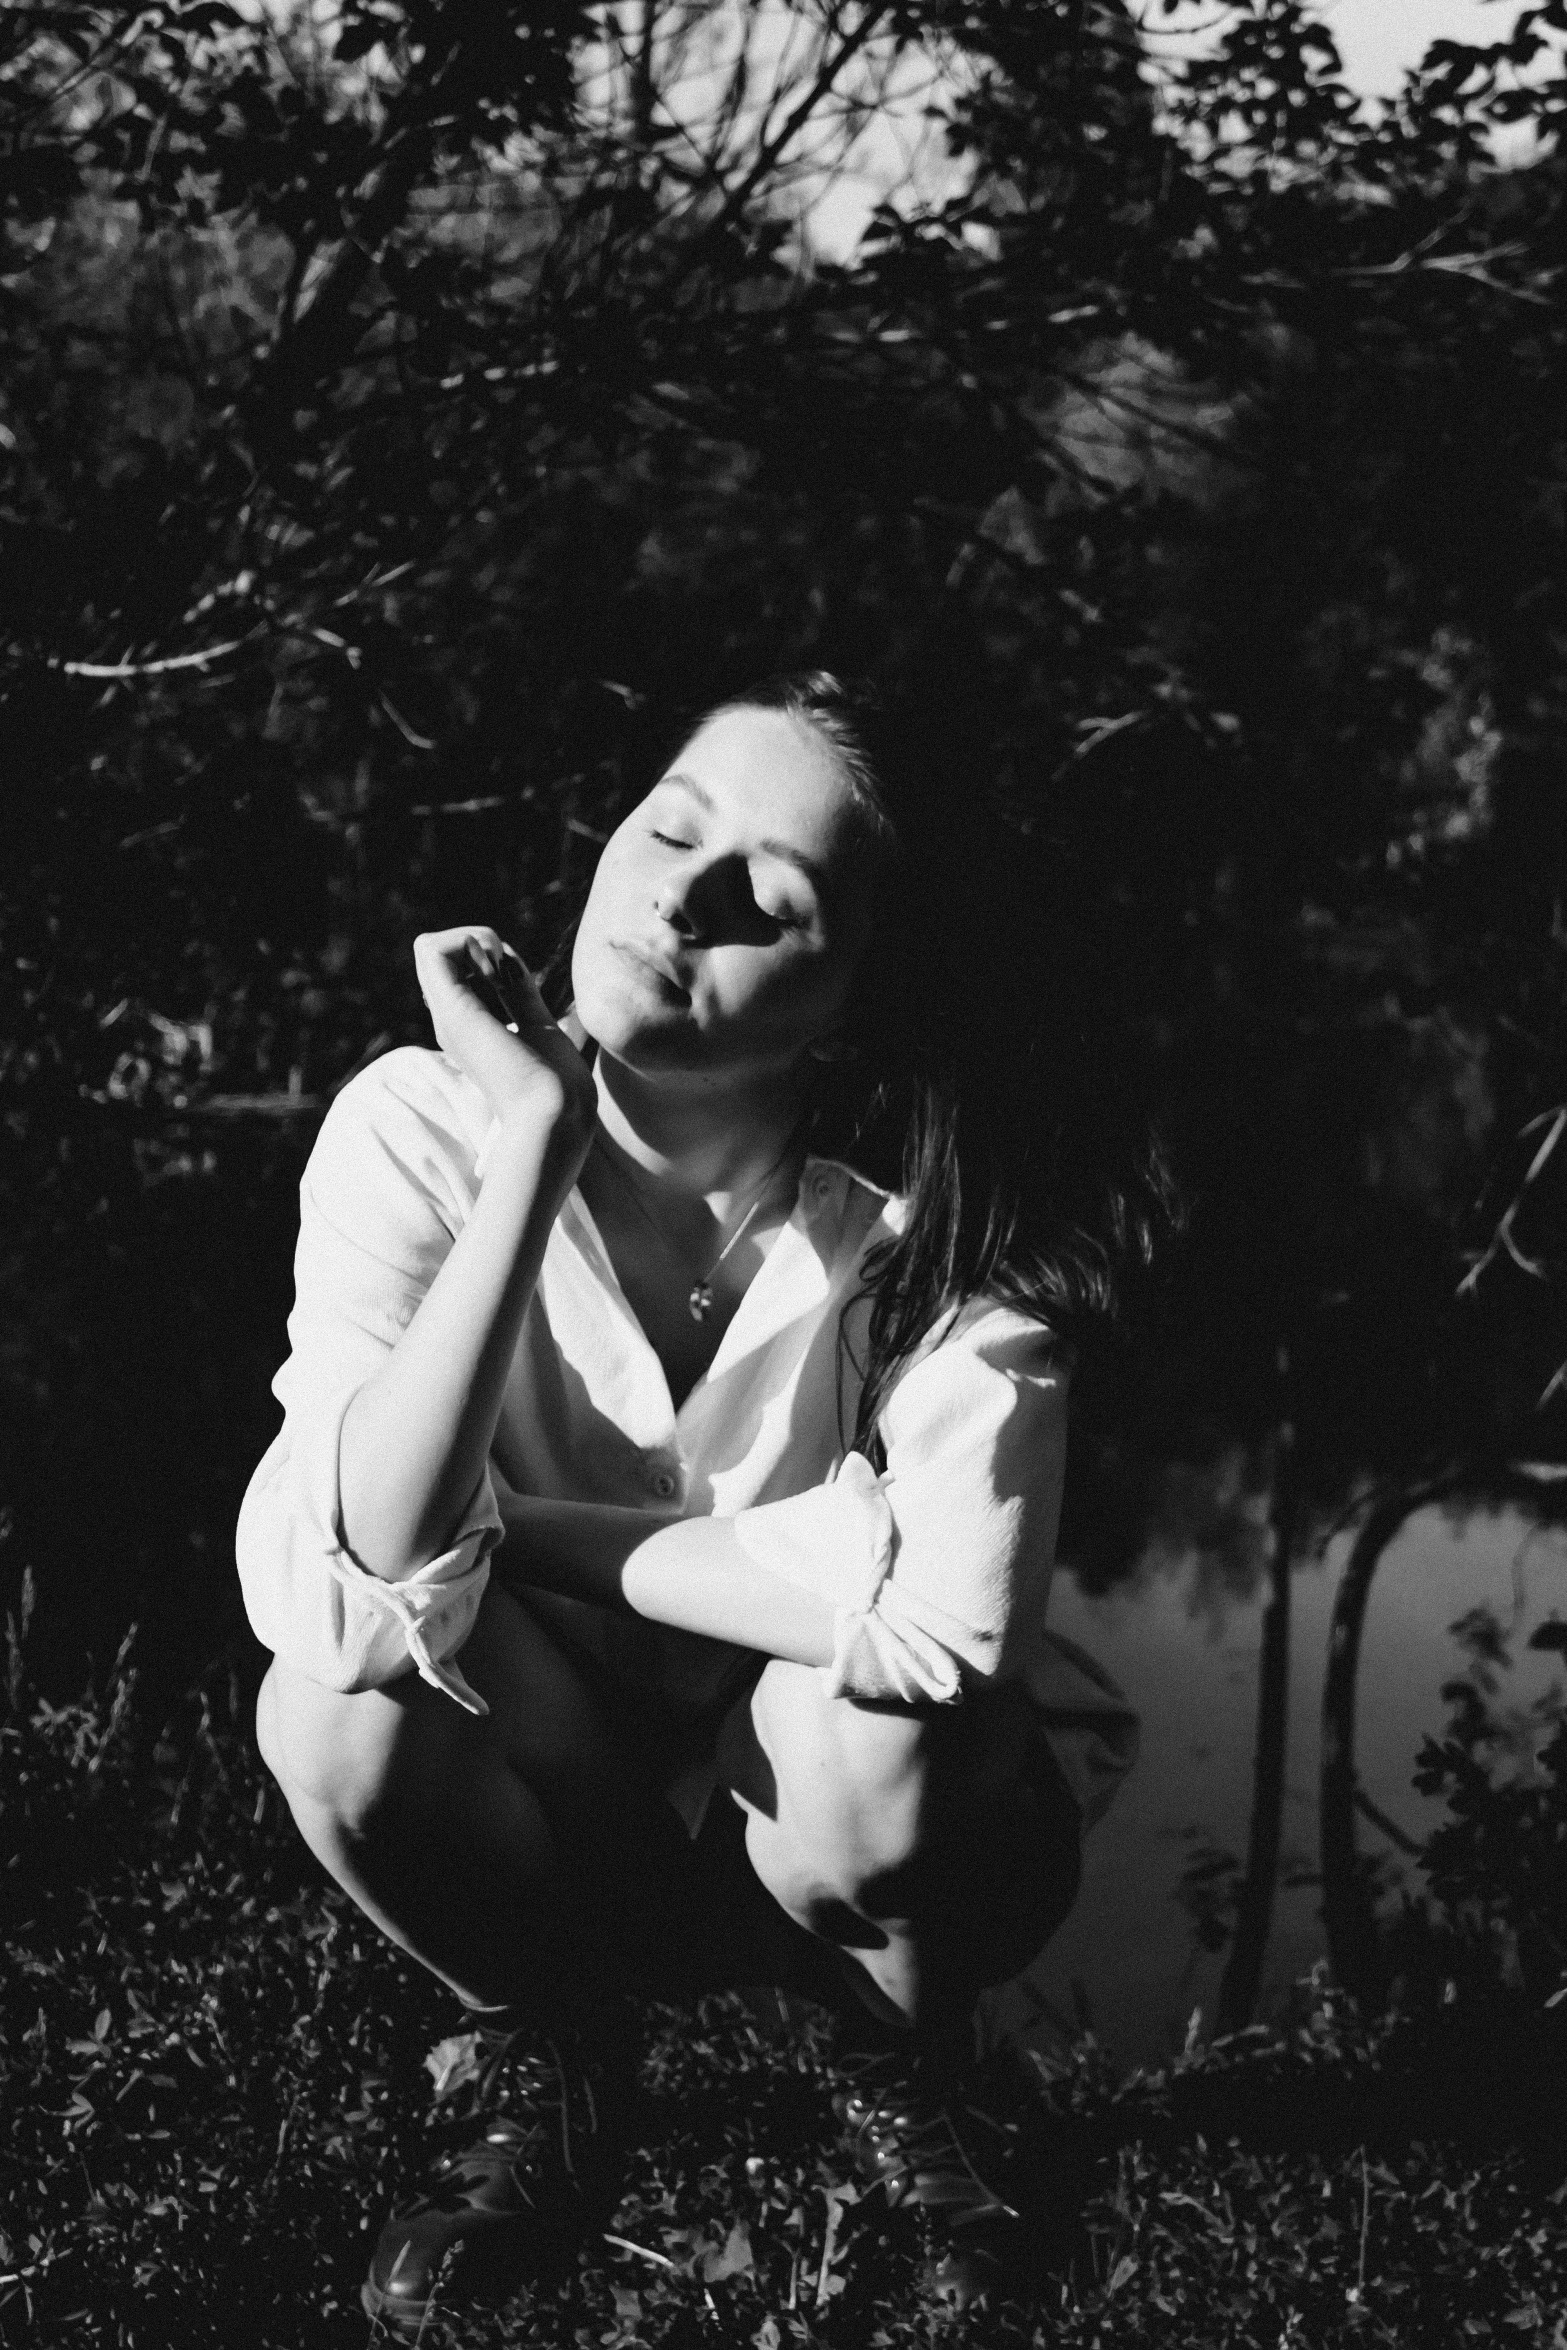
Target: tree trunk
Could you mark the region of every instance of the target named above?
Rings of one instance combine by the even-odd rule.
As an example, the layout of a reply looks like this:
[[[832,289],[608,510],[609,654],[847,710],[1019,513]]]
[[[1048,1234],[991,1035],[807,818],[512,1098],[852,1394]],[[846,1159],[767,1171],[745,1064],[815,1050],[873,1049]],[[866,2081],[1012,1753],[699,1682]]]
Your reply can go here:
[[[1216,2029],[1222,2034],[1243,2028],[1254,2014],[1270,1930],[1280,1852],[1287,1752],[1290,1582],[1298,1506],[1294,1427],[1286,1418],[1275,1437],[1270,1534],[1270,1591],[1262,1625],[1253,1798],[1246,1868],[1238,1904],[1234,1939],[1220,1988]]]
[[[1449,1493],[1464,1480],[1456,1469],[1416,1485],[1395,1487],[1374,1499],[1355,1539],[1334,1602],[1323,1696],[1319,1817],[1324,1924],[1333,1974],[1367,2012],[1380,2009],[1387,1997],[1387,1973],[1371,1895],[1360,1863],[1356,1840],[1356,1777],[1354,1755],[1356,1680],[1361,1636],[1373,1575],[1392,1539],[1415,1510]]]

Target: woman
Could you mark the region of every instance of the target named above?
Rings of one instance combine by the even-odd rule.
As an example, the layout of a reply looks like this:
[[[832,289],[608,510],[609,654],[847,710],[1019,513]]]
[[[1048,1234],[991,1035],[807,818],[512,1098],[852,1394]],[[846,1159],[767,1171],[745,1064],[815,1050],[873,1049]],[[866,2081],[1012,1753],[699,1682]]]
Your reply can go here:
[[[965,2300],[994,2273],[985,2228],[1006,2216],[952,2143],[930,2083],[979,1991],[1028,1963],[1074,1898],[1080,1834],[1132,1759],[1136,1722],[1102,1674],[1043,1629],[1064,1460],[1070,1318],[1109,1299],[1115,1236],[1151,1227],[1158,1183],[1117,1185],[1039,1105],[1067,1058],[1026,1066],[990,972],[991,1016],[977,1034],[960,841],[929,819],[954,805],[923,743],[903,742],[904,799],[877,750],[876,706],[819,672],[745,693],[705,717],[604,849],[573,944],[571,1015],[558,1024],[512,950],[479,925],[421,937],[415,955],[439,1050],[390,1052],[336,1098],[305,1173],[290,1356],[275,1384],[287,1416],[245,1499],[237,1546],[251,1622],[276,1655],[259,1697],[259,1744],[312,1851],[381,1929],[457,1994],[484,2036],[486,2127],[381,2233],[364,2301],[398,2333],[418,2330],[443,2259],[543,2264],[613,2195],[626,1988],[764,1979],[848,2005],[891,2056],[846,2088],[840,2107],[887,2192],[940,2205],[962,2180],[962,2245],[937,2267],[937,2288]],[[853,1112],[863,1135],[902,1127],[905,1198],[891,1196],[818,1147]]]

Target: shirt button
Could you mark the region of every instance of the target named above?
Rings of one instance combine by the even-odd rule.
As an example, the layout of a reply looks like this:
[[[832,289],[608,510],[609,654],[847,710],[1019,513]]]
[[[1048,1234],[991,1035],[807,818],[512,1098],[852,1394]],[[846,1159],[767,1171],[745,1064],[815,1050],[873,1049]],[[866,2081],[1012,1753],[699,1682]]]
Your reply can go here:
[[[651,1481],[653,1493],[661,1499],[667,1499],[673,1496],[678,1482],[672,1472],[667,1469],[661,1469],[654,1474]]]

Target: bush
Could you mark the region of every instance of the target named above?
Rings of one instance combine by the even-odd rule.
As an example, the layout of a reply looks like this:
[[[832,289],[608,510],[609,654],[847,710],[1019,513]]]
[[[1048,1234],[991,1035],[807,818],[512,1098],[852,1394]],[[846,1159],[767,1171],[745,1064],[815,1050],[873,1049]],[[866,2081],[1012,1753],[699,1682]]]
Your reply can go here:
[[[1567,1693],[1559,1679],[1527,1706],[1507,1702],[1505,1676],[1511,1668],[1510,1636],[1490,1609],[1479,1607],[1453,1627],[1470,1660],[1466,1671],[1443,1685],[1450,1715],[1444,1735],[1422,1742],[1414,1783],[1421,1793],[1445,1799],[1446,1816],[1427,1840],[1418,1862],[1428,1890],[1405,1897],[1389,1932],[1389,1957],[1406,2004],[1463,2001],[1475,2008],[1506,2010],[1537,2018],[1567,1995]],[[1567,1649],[1567,1628],[1553,1616],[1531,1638],[1530,1647],[1559,1655]]]

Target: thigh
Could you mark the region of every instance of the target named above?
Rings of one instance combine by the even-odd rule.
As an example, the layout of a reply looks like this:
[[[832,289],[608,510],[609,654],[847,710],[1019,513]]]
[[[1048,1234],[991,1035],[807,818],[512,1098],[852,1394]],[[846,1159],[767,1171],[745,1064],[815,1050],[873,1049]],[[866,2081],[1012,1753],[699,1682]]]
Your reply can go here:
[[[612,1727],[607,1708],[566,1653],[517,1598],[491,1581],[460,1654],[464,1674],[490,1711],[477,1717],[413,1672],[383,1686],[353,1693],[330,1690],[274,1658],[258,1703],[258,1735],[264,1758],[283,1787],[359,1825],[388,1810],[409,1816],[444,1810],[454,1789],[475,1783],[499,1764],[507,1765],[534,1790],[547,1813],[575,1828],[647,1804],[647,1778],[639,1757]]]
[[[322,1830],[347,1838],[363,1873],[389,1866],[400,1877],[405,1855],[437,1842],[454,1856],[486,1855],[501,1870],[522,1857],[515,1832],[521,1791],[544,1838],[536,1868],[555,1883],[606,1948],[661,1950],[679,1933],[687,1836],[662,1794],[659,1758],[639,1732],[657,1733],[657,1719],[616,1705],[588,1665],[579,1665],[514,1596],[491,1583],[461,1654],[463,1673],[491,1711],[476,1717],[412,1673],[387,1686],[353,1694],[330,1691],[274,1660],[262,1689],[256,1724],[263,1755],[319,1856]]]
[[[612,1696],[586,1660],[578,1661],[517,1596],[491,1582],[461,1656],[463,1673],[491,1707],[490,1724],[508,1763],[534,1789],[553,1821],[581,1823],[584,1829],[608,1819],[659,1821],[668,1813],[637,1718],[629,1709],[617,1711]]]

